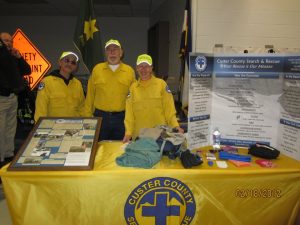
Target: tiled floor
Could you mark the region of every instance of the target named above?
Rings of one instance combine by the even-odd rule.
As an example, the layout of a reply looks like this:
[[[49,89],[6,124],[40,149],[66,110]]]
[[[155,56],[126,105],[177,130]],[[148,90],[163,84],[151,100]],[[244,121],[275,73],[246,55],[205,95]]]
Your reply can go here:
[[[12,225],[12,223],[7,205],[4,194],[1,182],[1,179],[0,181],[0,225]],[[17,132],[16,131],[15,142],[15,148],[16,150],[20,149],[21,146],[25,140],[28,134],[32,128],[32,125],[22,125],[18,123]],[[0,164],[0,168],[9,162],[7,159],[5,162],[1,162]]]
[[[0,201],[1,201],[5,198],[3,190],[2,184],[0,184]]]
[[[0,224],[3,225],[12,225],[12,223],[9,213],[6,201],[4,195],[2,186],[0,183]]]

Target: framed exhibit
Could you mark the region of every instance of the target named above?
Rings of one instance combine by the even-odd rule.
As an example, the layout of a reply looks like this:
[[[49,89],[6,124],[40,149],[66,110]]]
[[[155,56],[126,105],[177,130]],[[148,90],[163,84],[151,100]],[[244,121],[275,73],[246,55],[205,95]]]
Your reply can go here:
[[[8,168],[9,171],[24,171],[41,170],[45,171],[58,170],[89,170],[93,169],[95,157],[98,146],[98,140],[101,123],[101,118],[96,117],[88,118],[75,118],[71,117],[65,118],[41,117],[28,136],[26,140]]]

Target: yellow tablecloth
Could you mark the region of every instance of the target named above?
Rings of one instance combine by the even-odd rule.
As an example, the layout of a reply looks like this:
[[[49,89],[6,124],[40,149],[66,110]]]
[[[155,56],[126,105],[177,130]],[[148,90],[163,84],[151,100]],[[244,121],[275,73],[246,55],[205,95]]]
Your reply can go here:
[[[97,153],[93,171],[37,171],[33,172],[7,171],[7,165],[0,170],[0,174],[12,219],[15,225],[94,225],[110,224],[114,225],[131,224],[146,224],[173,225],[178,224],[211,225],[250,225],[254,224],[265,225],[293,225],[300,206],[300,162],[282,155],[277,159],[272,161],[278,166],[274,168],[262,168],[255,164],[253,158],[251,167],[238,168],[230,163],[228,169],[207,166],[206,159],[202,165],[191,169],[183,169],[179,160],[169,160],[166,156],[152,169],[126,168],[119,167],[115,162],[115,158],[124,152],[119,147],[123,144],[119,142],[102,142]]]

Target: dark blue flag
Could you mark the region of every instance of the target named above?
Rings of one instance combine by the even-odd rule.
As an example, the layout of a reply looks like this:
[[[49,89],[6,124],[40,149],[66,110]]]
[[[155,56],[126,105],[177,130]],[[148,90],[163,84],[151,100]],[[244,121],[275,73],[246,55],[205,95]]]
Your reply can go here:
[[[99,62],[103,61],[103,56],[102,45],[100,35],[100,29],[97,23],[96,16],[94,12],[93,1],[91,0],[80,0],[79,13],[73,39],[74,43],[81,53],[84,62],[89,71],[91,72],[93,67]]]

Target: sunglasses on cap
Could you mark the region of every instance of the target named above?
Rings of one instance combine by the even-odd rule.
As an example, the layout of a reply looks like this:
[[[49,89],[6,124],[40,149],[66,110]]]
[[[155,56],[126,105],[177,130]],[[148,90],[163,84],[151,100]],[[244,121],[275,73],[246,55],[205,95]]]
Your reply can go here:
[[[77,65],[77,62],[75,60],[71,60],[67,58],[66,58],[62,60],[66,63],[71,63],[73,65]]]

